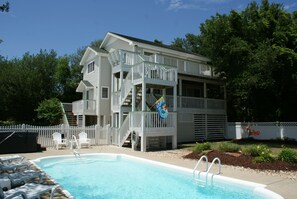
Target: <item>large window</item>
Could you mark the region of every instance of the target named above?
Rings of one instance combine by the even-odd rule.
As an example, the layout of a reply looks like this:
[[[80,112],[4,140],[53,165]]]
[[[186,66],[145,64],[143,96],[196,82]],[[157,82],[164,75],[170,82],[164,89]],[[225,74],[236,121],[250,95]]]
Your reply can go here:
[[[203,97],[203,83],[199,82],[188,81],[186,80],[182,80],[182,96],[193,97]]]
[[[107,87],[101,87],[101,98],[104,99],[108,99],[109,97],[109,88]]]
[[[207,98],[218,99],[224,99],[224,87],[221,85],[207,84]]]
[[[95,61],[92,61],[92,62],[88,64],[88,73],[92,72],[93,70],[94,72]]]

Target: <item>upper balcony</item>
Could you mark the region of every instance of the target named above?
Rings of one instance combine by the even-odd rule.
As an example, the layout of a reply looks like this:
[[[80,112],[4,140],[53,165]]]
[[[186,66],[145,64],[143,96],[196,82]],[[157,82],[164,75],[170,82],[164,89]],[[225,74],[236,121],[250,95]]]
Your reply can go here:
[[[109,61],[113,67],[122,67],[123,70],[127,71],[134,65],[138,64],[142,62],[153,63],[163,65],[169,67],[176,68],[178,69],[178,73],[191,75],[198,76],[208,77],[212,77],[214,78],[219,76],[214,72],[211,66],[203,62],[197,62],[189,60],[158,54],[153,54],[149,56],[145,55],[142,55],[138,53],[124,50],[116,50],[109,53]],[[127,70],[124,69],[127,68]]]
[[[79,100],[72,103],[72,111],[74,115],[96,115],[96,101],[94,100]]]

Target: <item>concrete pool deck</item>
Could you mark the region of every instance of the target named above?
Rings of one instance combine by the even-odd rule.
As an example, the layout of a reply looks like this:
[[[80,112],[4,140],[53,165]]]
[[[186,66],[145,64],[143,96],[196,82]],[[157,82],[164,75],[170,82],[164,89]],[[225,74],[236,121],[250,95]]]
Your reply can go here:
[[[237,167],[232,166],[222,165],[221,170],[222,173],[220,175],[233,178],[254,182],[264,184],[268,186],[266,188],[270,190],[279,194],[285,198],[292,199],[297,197],[297,172],[283,172],[263,171],[259,171]],[[113,146],[93,146],[90,148],[84,148],[79,150],[79,153],[83,154],[90,153],[110,153],[125,154],[147,159],[165,163],[183,167],[193,169],[197,162],[196,160],[184,159],[181,157],[189,153],[189,151],[181,149],[175,150],[160,151],[152,152],[147,152],[133,151],[132,149]],[[28,160],[33,160],[37,158],[50,156],[61,155],[73,155],[73,151],[69,149],[64,149],[56,150],[53,148],[47,148],[47,151],[32,153],[27,153],[21,154]],[[217,172],[218,167],[214,166],[210,173]],[[205,165],[202,162],[200,170],[204,170],[203,169]]]

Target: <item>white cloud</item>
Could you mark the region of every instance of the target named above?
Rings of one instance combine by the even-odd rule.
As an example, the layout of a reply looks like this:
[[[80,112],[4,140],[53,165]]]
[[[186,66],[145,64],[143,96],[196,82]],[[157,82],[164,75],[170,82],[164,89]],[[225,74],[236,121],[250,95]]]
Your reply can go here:
[[[167,10],[171,11],[175,11],[183,9],[199,9],[202,8],[198,5],[194,3],[196,2],[188,2],[186,3],[182,0],[170,0],[169,3]],[[159,0],[164,2],[167,0]]]
[[[167,10],[170,11],[174,11],[190,9],[203,10],[209,10],[204,6],[207,5],[211,4],[214,6],[215,6],[214,4],[222,4],[232,1],[230,0],[155,0],[157,4],[158,3],[159,5],[159,3],[167,6],[168,4]]]
[[[297,6],[297,2],[294,3],[285,5],[284,8],[285,10],[289,10]]]

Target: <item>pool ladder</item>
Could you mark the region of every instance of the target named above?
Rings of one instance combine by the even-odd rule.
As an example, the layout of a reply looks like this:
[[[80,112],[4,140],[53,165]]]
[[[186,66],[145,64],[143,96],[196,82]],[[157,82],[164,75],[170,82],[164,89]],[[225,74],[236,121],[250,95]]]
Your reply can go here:
[[[80,154],[77,150],[76,151],[72,145],[73,153],[74,154],[76,158],[80,158]],[[75,135],[72,135],[72,137],[76,145],[77,149],[79,149],[78,141],[77,140]]]
[[[215,175],[219,175],[221,172],[221,162],[219,158],[218,157],[214,158],[210,166],[208,168],[208,160],[207,156],[203,155],[204,156],[201,156],[194,168],[193,171],[193,179],[196,180],[200,181],[200,175],[202,172],[206,172],[205,182],[207,186],[208,180],[208,176],[209,172],[213,166],[216,161],[218,162],[218,172],[214,174],[211,175],[211,186],[213,183],[213,176]],[[203,159],[205,159],[205,170],[203,171],[198,171],[198,168],[198,167]],[[197,179],[196,176],[196,172],[197,170],[198,172]]]

